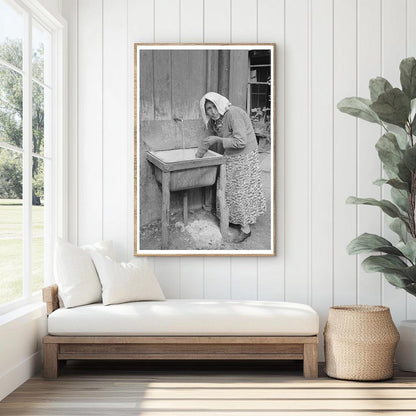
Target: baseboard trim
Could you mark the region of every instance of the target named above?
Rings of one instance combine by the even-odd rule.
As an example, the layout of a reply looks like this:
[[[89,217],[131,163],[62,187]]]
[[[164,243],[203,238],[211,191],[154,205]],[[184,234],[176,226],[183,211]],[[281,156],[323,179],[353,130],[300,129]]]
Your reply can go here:
[[[42,362],[42,355],[40,350],[30,356],[26,359],[20,363],[15,366],[11,369],[0,374],[0,401],[6,397],[22,384],[30,378],[37,372],[40,370]]]

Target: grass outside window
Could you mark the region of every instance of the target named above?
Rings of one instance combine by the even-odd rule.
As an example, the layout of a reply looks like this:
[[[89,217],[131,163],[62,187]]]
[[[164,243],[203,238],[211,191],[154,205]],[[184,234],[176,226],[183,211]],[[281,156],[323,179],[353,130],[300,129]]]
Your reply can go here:
[[[20,298],[23,294],[23,207],[21,199],[0,199],[0,305]],[[43,206],[32,206],[32,213],[32,291],[40,290],[43,285],[43,248],[44,244],[43,227]]]

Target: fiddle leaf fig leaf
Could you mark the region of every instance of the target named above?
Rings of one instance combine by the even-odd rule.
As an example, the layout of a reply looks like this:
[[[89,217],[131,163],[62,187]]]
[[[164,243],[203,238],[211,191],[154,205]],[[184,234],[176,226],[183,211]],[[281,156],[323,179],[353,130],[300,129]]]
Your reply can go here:
[[[362,198],[354,197],[350,196],[345,203],[354,204],[360,204],[364,205],[377,206],[381,208],[387,215],[393,218],[404,218],[400,212],[397,206],[391,202],[387,200],[381,200],[379,201],[372,198]]]
[[[393,89],[379,95],[378,99],[370,105],[370,108],[375,111],[381,120],[404,128],[407,121],[410,108],[410,101],[407,95],[397,88],[393,88]]]
[[[412,239],[407,242],[408,243],[400,242],[395,246],[399,250],[414,264],[416,263],[416,239]]]
[[[411,100],[411,111],[409,117],[409,122],[411,122],[412,131],[412,135],[415,136],[416,134],[416,98],[415,98]]]
[[[410,103],[410,108],[409,121],[412,122],[412,121],[414,122],[416,114],[416,98],[413,98]]]
[[[394,188],[401,190],[405,190],[407,193],[409,190],[409,184],[400,180],[396,178],[392,179],[387,179],[381,178],[374,181],[373,184],[378,186],[382,186],[386,184],[390,185]]]
[[[398,144],[396,136],[393,133],[389,132],[380,137],[375,146],[378,153],[380,159],[383,163],[383,165],[387,167],[392,171],[398,173],[397,165],[402,161],[403,156],[403,152],[400,148]]]
[[[389,227],[392,231],[398,235],[401,241],[405,242],[408,238],[408,228],[406,224],[401,219],[397,218],[395,218],[390,222]]]
[[[397,142],[401,150],[406,150],[409,146],[409,145],[406,133],[402,130],[392,133],[396,136]]]
[[[372,78],[369,82],[369,86],[371,99],[372,102],[375,102],[381,94],[389,91],[393,88],[391,84],[385,79],[382,77],[377,77],[373,79]]]
[[[398,288],[402,288],[404,289],[408,286],[412,284],[411,280],[393,272],[389,273],[384,272],[383,274],[387,281],[392,285]]]
[[[396,179],[390,179],[386,182],[394,188],[399,190],[403,190],[407,192],[409,191],[409,184],[400,180]]]
[[[411,182],[411,172],[405,164],[404,160],[403,162],[402,160],[397,166],[398,171],[398,175],[400,179],[404,182],[408,183],[410,188]]]
[[[385,165],[383,163],[383,169],[386,175],[389,179],[397,179],[401,180],[399,177],[398,173],[398,169],[399,168],[395,167],[395,170],[390,169]]]
[[[399,256],[403,256],[403,253],[399,249],[395,247],[387,240],[382,237],[378,236],[374,234],[364,233],[357,237],[348,244],[347,249],[348,255],[357,254],[365,252],[371,252],[376,251]]]
[[[413,282],[416,282],[416,266],[408,266],[404,272],[407,277]]]
[[[374,181],[373,182],[374,185],[379,186],[385,185],[388,181],[388,179],[381,178],[379,179],[378,179]]]
[[[392,188],[391,191],[391,196],[393,201],[401,210],[407,214],[408,214],[409,206],[408,198],[407,193],[402,190],[397,190],[399,189]]]
[[[386,254],[387,255],[375,256],[371,256],[365,259],[362,263],[363,269],[367,272],[379,272],[383,273],[388,281],[393,285],[400,288],[404,288],[416,281],[416,266],[409,266],[397,256]]]
[[[410,294],[414,296],[416,296],[416,283],[413,283],[409,285],[404,288],[404,290],[405,290]]]
[[[414,172],[416,168],[416,146],[406,149],[403,160],[405,165],[409,170],[409,171]]]
[[[402,87],[403,92],[406,94],[409,99],[416,98],[416,59],[413,57],[407,58],[402,60],[400,64],[400,80]]]
[[[385,182],[394,188],[399,190],[403,190],[407,192],[409,191],[409,184],[398,179],[390,179]]]
[[[401,274],[403,273],[403,269],[407,268],[407,264],[398,257],[394,255],[386,254],[387,255],[373,256],[369,256],[361,263],[364,270],[368,272],[383,272],[387,269],[392,272],[397,272]]]
[[[370,108],[371,101],[363,98],[357,97],[347,97],[342,100],[337,104],[337,108],[342,112],[362,119],[370,122],[375,123],[382,125],[380,118],[374,110]]]

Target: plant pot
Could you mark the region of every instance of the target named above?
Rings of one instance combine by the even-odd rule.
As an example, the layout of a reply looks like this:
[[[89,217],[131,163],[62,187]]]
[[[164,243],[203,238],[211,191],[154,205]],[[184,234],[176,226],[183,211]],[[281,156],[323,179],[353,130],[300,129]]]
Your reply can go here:
[[[397,347],[396,354],[395,358],[398,364],[400,370],[405,371],[409,371],[416,372],[416,320],[404,320],[406,321],[401,321],[398,327],[400,335],[400,341]]]
[[[384,380],[393,377],[393,361],[395,349],[399,338],[399,334],[392,320],[389,308],[383,306],[354,305],[350,306],[338,306],[330,308],[328,319],[324,332],[326,368],[327,375],[334,378],[350,380]]]

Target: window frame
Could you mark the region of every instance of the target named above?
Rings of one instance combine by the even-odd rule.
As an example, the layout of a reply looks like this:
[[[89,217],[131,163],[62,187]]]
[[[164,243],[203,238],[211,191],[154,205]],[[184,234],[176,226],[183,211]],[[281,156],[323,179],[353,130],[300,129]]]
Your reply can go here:
[[[44,286],[54,283],[53,268],[53,251],[54,243],[57,237],[67,238],[68,230],[67,195],[67,128],[67,24],[63,18],[52,13],[46,9],[36,0],[14,0],[13,3],[24,12],[23,65],[22,71],[23,77],[23,144],[21,149],[3,142],[0,147],[22,153],[23,157],[23,274],[23,295],[17,299],[0,305],[0,316],[27,304],[41,300],[41,290],[32,294],[32,157],[40,157],[51,164],[49,178],[44,177],[45,185],[49,181],[50,198],[48,215],[49,221],[44,224],[46,237],[44,241]],[[32,85],[33,81],[32,68],[32,24],[34,20],[51,34],[51,46],[50,55],[51,72],[50,89],[51,93],[50,104],[51,121],[50,132],[50,155],[40,155],[32,151]]]
[[[270,68],[270,75],[271,73],[271,61],[270,64],[252,64],[249,60],[249,71],[248,80],[247,107],[247,112],[251,117],[252,96],[252,85],[266,85],[270,86],[271,84],[267,82],[251,81],[250,78],[250,70],[253,68],[266,67]]]

